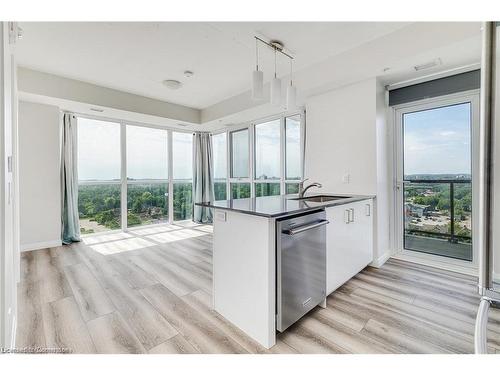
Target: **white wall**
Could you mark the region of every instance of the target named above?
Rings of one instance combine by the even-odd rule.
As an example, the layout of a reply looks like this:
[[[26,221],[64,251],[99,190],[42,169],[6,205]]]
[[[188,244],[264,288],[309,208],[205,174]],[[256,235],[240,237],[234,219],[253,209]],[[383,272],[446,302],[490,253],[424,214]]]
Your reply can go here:
[[[306,156],[305,177],[323,184],[322,191],[335,193],[376,195],[376,215],[374,235],[374,254],[372,266],[381,266],[391,254],[390,228],[391,207],[392,155],[384,87],[374,79],[370,79],[309,98],[306,103]]]
[[[20,238],[22,251],[59,245],[61,241],[61,223],[60,214],[61,208],[60,177],[59,171],[60,159],[60,112],[58,107],[20,101],[19,106],[19,123],[20,209]]]
[[[371,79],[309,98],[306,103],[306,154],[305,177],[323,184],[323,190],[328,192],[359,194],[376,194],[377,188],[376,145],[376,129],[375,125],[376,111],[375,79]],[[349,183],[343,182],[343,177],[349,175]]]

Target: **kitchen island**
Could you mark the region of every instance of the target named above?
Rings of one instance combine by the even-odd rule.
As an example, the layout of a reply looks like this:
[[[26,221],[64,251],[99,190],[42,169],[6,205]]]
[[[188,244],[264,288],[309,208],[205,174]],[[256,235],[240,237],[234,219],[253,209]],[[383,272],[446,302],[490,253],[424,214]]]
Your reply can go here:
[[[277,325],[277,227],[281,220],[324,211],[326,215],[326,283],[323,291],[324,295],[328,295],[372,261],[373,231],[373,196],[324,194],[308,196],[299,200],[297,195],[288,195],[216,201],[212,203],[201,203],[197,205],[214,208],[213,249],[213,309],[266,348],[270,348],[275,344]]]

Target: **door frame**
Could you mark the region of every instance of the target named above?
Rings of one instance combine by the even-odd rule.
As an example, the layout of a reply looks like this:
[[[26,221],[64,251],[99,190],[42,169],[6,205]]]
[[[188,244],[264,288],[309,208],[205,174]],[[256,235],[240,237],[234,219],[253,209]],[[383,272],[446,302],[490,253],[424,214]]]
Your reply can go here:
[[[478,199],[477,195],[479,158],[478,159],[479,123],[479,90],[471,90],[463,92],[410,102],[392,107],[393,114],[394,154],[394,224],[393,228],[394,248],[394,255],[399,258],[463,272],[475,274],[478,267],[478,258],[477,235],[478,231],[477,224],[477,215]],[[403,240],[404,234],[403,199],[403,139],[402,118],[404,113],[419,111],[458,104],[467,102],[471,102],[471,163],[472,205],[472,262],[404,249]]]

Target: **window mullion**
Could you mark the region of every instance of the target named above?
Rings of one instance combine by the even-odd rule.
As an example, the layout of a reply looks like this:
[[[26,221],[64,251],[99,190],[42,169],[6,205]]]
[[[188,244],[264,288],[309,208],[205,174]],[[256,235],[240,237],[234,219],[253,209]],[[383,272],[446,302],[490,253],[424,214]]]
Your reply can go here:
[[[127,193],[127,173],[126,136],[126,125],[122,122],[120,125],[120,138],[121,160],[121,229],[126,232],[127,229]]]
[[[167,159],[168,169],[168,203],[167,201],[168,207],[168,220],[169,224],[173,224],[173,211],[174,207],[173,196],[173,142],[172,131],[168,129],[167,134],[167,149],[168,155]]]
[[[280,118],[280,194],[284,194],[285,192],[285,181],[286,175],[285,177],[286,169],[285,171],[286,165],[286,156],[285,123],[285,117]]]
[[[255,197],[255,183],[254,185],[255,179],[255,125],[253,122],[249,127],[249,155],[249,168],[250,190],[250,197]]]

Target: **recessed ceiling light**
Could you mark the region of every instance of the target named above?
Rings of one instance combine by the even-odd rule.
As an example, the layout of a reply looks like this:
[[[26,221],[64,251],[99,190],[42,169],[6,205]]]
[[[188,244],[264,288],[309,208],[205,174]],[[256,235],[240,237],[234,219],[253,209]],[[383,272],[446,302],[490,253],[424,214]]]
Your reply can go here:
[[[177,80],[173,80],[169,79],[170,80],[164,80],[162,83],[167,87],[173,90],[176,90],[182,87],[182,83],[181,82]]]
[[[442,62],[440,58],[438,58],[431,61],[421,64],[414,66],[415,71],[418,71],[428,69],[433,67],[438,66],[442,64]]]
[[[193,76],[194,74],[194,72],[189,70],[185,70],[184,72],[184,76],[189,78]]]

